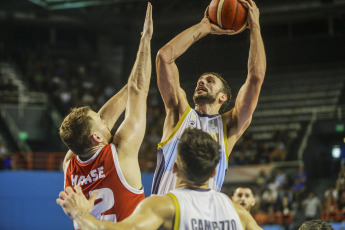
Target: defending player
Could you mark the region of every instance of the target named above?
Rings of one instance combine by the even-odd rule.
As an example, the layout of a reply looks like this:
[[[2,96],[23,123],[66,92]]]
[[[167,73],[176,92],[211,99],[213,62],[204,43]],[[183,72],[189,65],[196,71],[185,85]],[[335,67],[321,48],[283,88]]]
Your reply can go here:
[[[82,191],[87,198],[94,190],[98,190],[97,203],[90,213],[100,220],[120,221],[129,216],[133,211],[139,202],[144,199],[144,192],[142,187],[141,176],[138,160],[138,152],[144,136],[146,124],[146,102],[149,88],[151,73],[151,50],[150,43],[153,31],[152,12],[152,5],[148,3],[145,21],[138,52],[136,60],[129,78],[126,89],[124,88],[121,93],[108,101],[98,113],[94,112],[88,107],[84,107],[73,109],[69,115],[65,118],[60,128],[60,135],[65,144],[70,150],[66,159],[70,157],[72,152],[76,154],[65,164],[65,188],[78,185],[81,186]],[[122,100],[128,93],[128,98],[124,104],[126,104],[126,116],[113,138],[110,131],[115,122],[111,115],[119,113],[116,109],[119,109],[122,113],[121,105],[117,105],[116,97]],[[76,230],[80,227],[74,222]]]
[[[231,198],[233,202],[238,204],[242,206],[249,212],[250,212],[251,208],[255,205],[256,201],[256,200],[254,197],[253,191],[252,188],[248,187],[239,187],[237,188],[236,188],[232,197]]]
[[[164,196],[154,196],[147,198],[142,202],[138,206],[131,216],[123,221],[115,224],[111,222],[97,220],[89,213],[93,206],[96,195],[92,194],[90,200],[86,200],[79,187],[75,188],[77,192],[73,192],[71,187],[67,188],[68,195],[64,192],[60,193],[57,202],[68,216],[76,220],[83,230],[96,229],[183,229],[227,229],[248,230],[261,229],[249,213],[242,206],[232,203],[228,196],[213,190],[209,189],[209,179],[216,174],[216,166],[220,159],[219,145],[209,134],[197,129],[186,129],[182,135],[178,147],[178,155],[175,163],[173,169],[177,176],[177,188]]]
[[[215,73],[206,73],[201,76],[198,81],[193,98],[195,105],[195,109],[191,108],[188,103],[185,91],[180,86],[178,69],[175,60],[183,54],[194,43],[209,34],[231,34],[231,30],[223,30],[210,22],[208,18],[204,17],[201,22],[184,31],[178,35],[162,48],[157,55],[156,63],[158,86],[165,105],[166,115],[163,130],[162,142],[158,144],[157,166],[155,173],[152,189],[152,194],[165,194],[175,188],[176,181],[176,177],[172,172],[174,163],[176,156],[176,146],[178,141],[184,130],[188,127],[197,128],[209,133],[221,145],[221,157],[216,176],[210,180],[210,188],[220,192],[223,183],[228,163],[228,157],[231,152],[234,145],[248,127],[251,121],[253,113],[257,105],[259,95],[264,78],[266,69],[266,59],[265,52],[260,30],[259,17],[259,10],[253,0],[239,0],[248,10],[248,26],[250,29],[250,47],[248,63],[248,73],[246,81],[238,93],[234,108],[229,111],[219,115],[219,112],[224,112],[228,105],[231,97],[230,88],[224,79]]]

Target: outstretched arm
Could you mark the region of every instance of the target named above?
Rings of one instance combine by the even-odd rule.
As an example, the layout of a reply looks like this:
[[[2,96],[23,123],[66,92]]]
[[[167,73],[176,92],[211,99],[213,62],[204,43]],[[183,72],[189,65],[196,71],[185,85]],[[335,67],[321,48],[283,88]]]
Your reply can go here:
[[[92,193],[89,199],[86,199],[82,191],[80,186],[75,186],[75,193],[71,187],[67,187],[65,191],[60,192],[59,197],[56,201],[62,208],[66,215],[78,222],[79,228],[86,230],[102,229],[104,230],[127,229],[158,229],[161,225],[171,228],[175,212],[175,207],[172,199],[168,196],[156,196],[147,198],[139,204],[131,215],[123,221],[116,223],[108,221],[100,221],[90,214],[90,212],[93,208],[96,195],[96,190]]]
[[[157,83],[164,102],[167,115],[163,130],[163,139],[167,139],[170,134],[177,123],[180,117],[188,106],[188,103],[185,92],[180,86],[179,73],[175,60],[188,50],[188,49],[192,44],[209,34],[231,34],[232,30],[223,30],[217,26],[211,23],[207,17],[204,17],[201,22],[185,30],[174,38],[172,40],[159,50],[156,59],[157,79]]]
[[[266,69],[266,58],[263,41],[261,36],[259,20],[259,10],[253,0],[239,0],[248,10],[248,26],[250,30],[250,47],[248,63],[248,73],[246,81],[239,91],[235,103],[235,108],[227,113],[227,126],[231,136],[235,135],[236,141],[241,136],[250,123],[252,118],[252,115],[257,105],[260,92],[264,80]],[[230,127],[229,123],[236,121],[236,126],[231,128]]]
[[[151,47],[150,43],[153,31],[152,11],[152,7],[150,3],[148,3],[147,11],[144,26],[136,60],[128,81],[128,100],[126,108],[126,115],[124,121],[120,126],[114,137],[113,143],[116,145],[118,152],[119,160],[126,161],[125,165],[130,164],[137,163],[138,152],[144,136],[146,124],[147,97],[150,83],[151,73]],[[125,169],[121,169],[125,175],[126,174]],[[126,168],[129,170],[130,166]]]

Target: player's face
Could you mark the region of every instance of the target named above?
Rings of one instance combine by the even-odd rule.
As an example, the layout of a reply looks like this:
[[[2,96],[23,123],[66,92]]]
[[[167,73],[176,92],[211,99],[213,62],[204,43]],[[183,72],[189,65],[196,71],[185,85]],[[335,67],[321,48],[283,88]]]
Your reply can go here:
[[[207,74],[200,77],[197,83],[194,94],[193,99],[196,104],[200,104],[202,103],[206,104],[210,104],[217,100],[219,95],[220,95],[222,88],[222,84],[220,79],[215,76],[211,74]]]
[[[235,191],[233,196],[232,197],[233,202],[242,205],[246,210],[250,211],[250,210],[255,204],[255,199],[251,190],[252,189],[246,188],[237,188]]]
[[[92,119],[91,122],[92,127],[91,129],[100,133],[104,139],[106,143],[106,144],[110,143],[111,137],[111,133],[108,127],[103,119],[101,119],[100,115],[97,113],[93,111],[91,111],[90,110],[89,115]]]

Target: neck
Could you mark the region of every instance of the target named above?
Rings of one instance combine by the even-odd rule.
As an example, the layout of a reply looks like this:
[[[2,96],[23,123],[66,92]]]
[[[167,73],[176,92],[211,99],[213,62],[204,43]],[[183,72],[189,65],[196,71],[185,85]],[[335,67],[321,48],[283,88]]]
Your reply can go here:
[[[195,110],[199,112],[201,114],[206,114],[211,115],[218,114],[219,112],[219,107],[218,109],[215,105],[211,104],[196,104],[195,106]]]
[[[83,161],[85,161],[89,159],[101,148],[105,146],[105,144],[101,143],[98,144],[98,145],[90,147],[85,153],[86,154],[79,155],[79,158]]]
[[[197,189],[209,189],[209,180],[208,180],[201,185],[197,185],[190,181],[179,177],[177,177],[176,186],[176,188],[179,188],[194,189],[192,190]]]

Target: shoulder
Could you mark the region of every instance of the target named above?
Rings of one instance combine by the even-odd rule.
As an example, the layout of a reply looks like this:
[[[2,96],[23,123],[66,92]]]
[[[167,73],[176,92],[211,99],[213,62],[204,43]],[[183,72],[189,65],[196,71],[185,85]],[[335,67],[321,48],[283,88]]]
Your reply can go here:
[[[175,207],[173,199],[168,195],[163,195],[165,196],[151,196],[143,200],[138,206],[138,210],[143,209],[146,211],[150,210],[151,211],[157,215],[161,216],[165,218],[173,216],[175,213]]]

